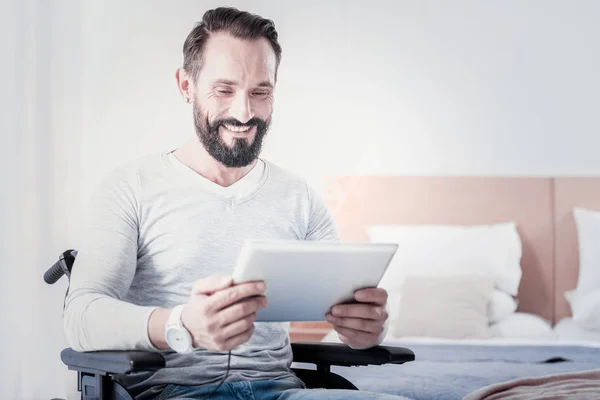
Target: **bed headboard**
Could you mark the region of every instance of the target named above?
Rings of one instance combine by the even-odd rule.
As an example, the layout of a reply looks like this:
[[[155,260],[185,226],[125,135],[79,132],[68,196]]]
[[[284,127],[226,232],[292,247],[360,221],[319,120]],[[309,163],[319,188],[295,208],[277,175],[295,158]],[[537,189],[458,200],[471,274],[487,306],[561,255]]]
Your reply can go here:
[[[555,248],[556,258],[556,268],[555,317],[556,321],[571,315],[570,307],[564,296],[564,292],[575,288],[578,278],[579,262],[577,232],[573,215],[573,207],[581,207],[600,211],[600,178],[583,178],[554,178],[555,216],[556,244]]]
[[[421,223],[474,225],[516,221],[523,246],[522,266],[523,274],[519,295],[520,311],[533,313],[554,321],[555,275],[553,253],[554,240],[553,223],[554,204],[552,198],[553,183],[551,178],[458,177],[353,176],[333,178],[327,185],[326,199],[339,227],[343,240],[368,240],[364,227],[373,224],[417,224]]]

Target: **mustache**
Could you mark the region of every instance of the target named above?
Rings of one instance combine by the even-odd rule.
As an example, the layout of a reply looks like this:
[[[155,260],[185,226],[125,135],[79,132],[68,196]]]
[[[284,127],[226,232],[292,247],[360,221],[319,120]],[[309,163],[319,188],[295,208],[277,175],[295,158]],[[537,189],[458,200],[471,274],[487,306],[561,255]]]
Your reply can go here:
[[[217,127],[225,124],[230,125],[235,127],[254,126],[261,128],[267,126],[267,121],[261,119],[256,117],[254,117],[247,121],[248,122],[243,123],[238,120],[234,118],[229,118],[216,120],[211,123],[212,126]]]

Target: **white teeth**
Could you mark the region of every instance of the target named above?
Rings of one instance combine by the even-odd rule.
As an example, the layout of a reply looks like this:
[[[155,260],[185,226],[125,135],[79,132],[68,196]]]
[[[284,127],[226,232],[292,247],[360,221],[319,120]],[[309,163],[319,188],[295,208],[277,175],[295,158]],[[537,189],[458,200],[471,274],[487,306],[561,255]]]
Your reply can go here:
[[[240,126],[242,127],[228,125],[228,124],[223,125],[229,130],[235,132],[243,132],[247,131],[252,127],[248,126]]]

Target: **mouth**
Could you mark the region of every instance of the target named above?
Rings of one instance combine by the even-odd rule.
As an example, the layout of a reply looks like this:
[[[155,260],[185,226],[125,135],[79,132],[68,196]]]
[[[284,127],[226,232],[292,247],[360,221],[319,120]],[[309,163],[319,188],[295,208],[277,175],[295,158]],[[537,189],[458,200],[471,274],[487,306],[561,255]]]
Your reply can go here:
[[[230,133],[235,136],[246,136],[255,132],[256,128],[254,125],[235,126],[227,124],[223,124],[222,127]]]

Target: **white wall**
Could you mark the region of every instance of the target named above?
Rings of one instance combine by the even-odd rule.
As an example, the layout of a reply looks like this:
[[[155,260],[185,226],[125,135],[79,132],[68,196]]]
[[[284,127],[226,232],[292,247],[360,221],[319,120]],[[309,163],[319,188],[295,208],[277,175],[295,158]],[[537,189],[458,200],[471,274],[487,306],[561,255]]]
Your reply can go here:
[[[42,274],[77,237],[81,221],[80,214],[83,194],[79,189],[83,177],[80,163],[81,107],[81,29],[79,24],[82,13],[77,3],[67,0],[40,1],[36,0],[0,1],[0,145],[2,149],[0,166],[0,399],[34,400],[61,397],[76,391],[76,373],[68,371],[60,359],[60,351],[67,346],[62,327],[62,307],[67,284],[66,278],[49,287],[42,279]]]
[[[273,127],[268,139],[264,156],[312,179],[335,173],[498,175],[600,175],[599,138],[600,48],[600,2],[594,1],[419,1],[308,1],[298,2],[250,1],[228,2],[275,20],[284,50],[277,92]],[[223,3],[215,1],[169,1],[87,2],[84,27],[85,47],[85,171],[90,177],[123,158],[178,145],[193,132],[190,109],[179,100],[172,73],[181,62],[181,44],[192,25],[206,9]]]

